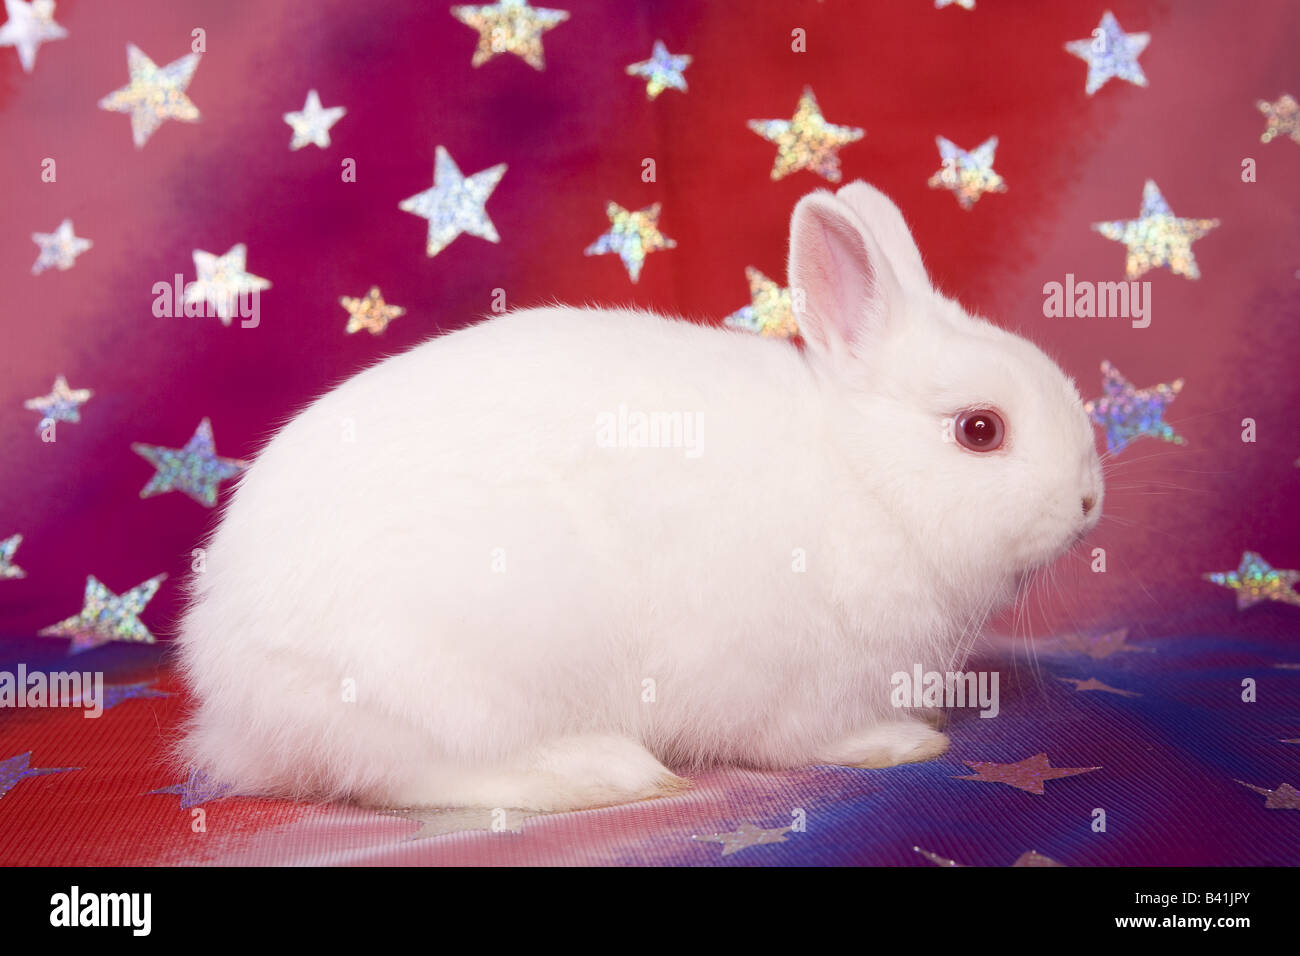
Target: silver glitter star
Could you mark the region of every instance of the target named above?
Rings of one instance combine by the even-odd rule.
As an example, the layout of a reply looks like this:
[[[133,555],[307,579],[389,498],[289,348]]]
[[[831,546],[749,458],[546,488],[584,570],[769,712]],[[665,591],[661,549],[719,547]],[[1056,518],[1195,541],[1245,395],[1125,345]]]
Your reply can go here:
[[[64,376],[60,375],[56,378],[50,395],[24,400],[24,409],[38,412],[42,417],[42,423],[49,421],[58,421],[76,423],[80,421],[80,407],[94,395],[91,389],[71,389]]]
[[[1150,33],[1124,34],[1112,12],[1106,11],[1091,38],[1066,42],[1065,50],[1089,63],[1085,91],[1090,97],[1114,76],[1139,86],[1147,86],[1147,80],[1137,60],[1150,41]]]
[[[168,575],[160,574],[131,589],[120,596],[114,594],[92,575],[87,577],[83,606],[80,613],[38,632],[39,637],[71,638],[70,654],[80,653],[112,641],[153,644],[156,639],[138,618]]]
[[[65,38],[68,32],[53,20],[55,4],[52,0],[35,0],[29,3],[22,0],[4,0],[7,21],[0,29],[0,46],[13,46],[17,49],[22,69],[29,74],[34,68],[37,51],[42,43]]]
[[[1288,136],[1294,142],[1300,145],[1300,105],[1294,97],[1284,93],[1277,101],[1257,100],[1257,108],[1266,116],[1266,129],[1259,139],[1263,143],[1267,143],[1279,136]]]
[[[811,170],[831,182],[840,182],[842,173],[838,149],[863,138],[866,132],[860,128],[829,123],[825,120],[811,87],[805,87],[796,108],[795,114],[791,120],[750,120],[747,125],[755,133],[778,146],[778,154],[770,174],[771,179],[775,181],[802,169]]]
[[[374,335],[382,334],[390,322],[406,314],[405,307],[386,304],[379,286],[372,287],[364,298],[351,297],[345,296],[340,298],[340,304],[350,315],[345,331],[350,335],[364,328]]]
[[[963,150],[951,141],[938,135],[936,141],[941,157],[941,169],[932,175],[928,182],[929,187],[951,190],[964,210],[970,210],[984,193],[1007,192],[1007,187],[1001,176],[992,167],[998,142],[997,136],[991,137],[971,151]]]
[[[137,148],[142,148],[155,131],[169,118],[192,123],[199,119],[199,111],[185,93],[199,62],[200,54],[190,53],[161,68],[133,44],[127,44],[127,54],[130,83],[104,97],[97,104],[103,110],[130,113],[133,139]]]
[[[445,809],[403,809],[384,811],[385,815],[395,816],[420,824],[419,829],[405,839],[409,841],[422,840],[459,832],[508,832],[517,834],[522,832],[525,820],[546,814],[522,809],[449,808]]]
[[[956,776],[952,779],[1001,783],[1033,794],[1045,795],[1044,785],[1046,781],[1097,771],[1101,767],[1052,767],[1047,753],[1041,753],[1014,763],[1000,763],[988,761],[961,761],[976,773]]]
[[[13,563],[13,557],[23,538],[22,534],[18,533],[0,541],[0,580],[13,579],[19,579],[25,577],[26,573],[22,568]]]
[[[957,868],[965,866],[953,859],[943,857],[932,851],[926,850],[918,846],[913,846],[913,850],[937,866],[948,868]]]
[[[1030,850],[1021,854],[1011,866],[1016,868],[1033,867],[1064,867],[1064,865],[1034,850]],[[918,846],[914,846],[913,850],[937,866],[949,868],[961,868],[967,866],[952,859],[943,857],[931,851],[926,850]]]
[[[1155,267],[1168,266],[1174,274],[1197,280],[1200,275],[1191,247],[1194,241],[1203,237],[1220,224],[1218,219],[1188,219],[1176,217],[1153,180],[1147,180],[1144,185],[1142,202],[1138,220],[1097,222],[1091,227],[1106,238],[1126,244],[1126,277],[1133,280]]]
[[[429,189],[401,201],[398,208],[429,220],[426,248],[428,257],[436,256],[463,232],[497,244],[500,240],[494,225],[486,213],[485,204],[505,173],[508,166],[501,163],[467,177],[463,175],[446,149],[439,144],[435,156],[434,185]]]
[[[214,782],[204,771],[192,767],[187,779],[181,783],[151,791],[147,795],[180,795],[180,809],[184,810],[233,795],[231,785]]]
[[[4,796],[19,782],[30,777],[67,772],[82,769],[73,767],[53,768],[34,768],[30,766],[31,751],[0,761],[0,797]]]
[[[1261,787],[1237,779],[1234,781],[1257,793],[1266,797],[1265,808],[1270,809],[1283,809],[1300,810],[1300,791],[1288,783],[1282,781],[1276,789],[1269,789]]]
[[[626,67],[627,74],[641,77],[647,81],[647,97],[653,100],[664,90],[670,88],[686,92],[688,87],[682,73],[692,61],[691,55],[671,55],[663,42],[657,39],[654,43],[651,59],[633,64]]]
[[[1084,403],[1084,410],[1106,433],[1108,453],[1117,453],[1140,437],[1153,437],[1176,444],[1184,444],[1185,440],[1164,419],[1165,411],[1182,389],[1185,381],[1180,378],[1169,384],[1160,384],[1144,389],[1137,389],[1108,361],[1102,361],[1101,368],[1103,379],[1103,397]]]
[[[31,233],[31,239],[41,248],[37,259],[32,268],[32,274],[38,274],[52,267],[65,271],[73,266],[77,257],[92,247],[92,241],[75,235],[72,220],[64,219],[53,233]]]
[[[311,143],[322,149],[329,147],[331,143],[329,129],[346,114],[346,107],[323,108],[317,90],[311,88],[307,95],[306,102],[302,111],[285,113],[282,118],[293,129],[293,136],[289,148],[296,151]]]
[[[1152,653],[1154,648],[1127,644],[1129,633],[1127,627],[1114,630],[1098,634],[1071,633],[1058,637],[1055,642],[1056,646],[1065,651],[1088,656],[1094,659],[1105,659],[1117,653],[1134,652]]]
[[[607,205],[606,212],[611,224],[610,229],[584,250],[584,255],[617,254],[624,265],[632,282],[637,282],[646,258],[650,252],[675,248],[676,242],[662,234],[657,226],[662,205],[656,203],[642,210],[630,211],[611,201]]]
[[[477,68],[499,54],[508,52],[517,55],[536,70],[544,70],[543,34],[567,20],[570,14],[565,10],[531,7],[526,0],[499,0],[495,5],[473,5],[453,6],[450,11],[453,17],[479,32],[478,44],[472,59],[472,65]]]
[[[1095,678],[1082,679],[1068,678],[1057,678],[1063,682],[1073,684],[1075,690],[1080,692],[1091,691],[1105,692],[1123,696],[1133,697],[1142,696],[1140,693],[1122,690],[1111,686]]]
[[[1273,601],[1300,606],[1300,592],[1296,592],[1295,585],[1300,582],[1300,571],[1288,569],[1275,569],[1256,552],[1247,551],[1243,553],[1238,569],[1231,571],[1206,573],[1202,576],[1204,580],[1234,590],[1236,594],[1237,611],[1244,610],[1263,601]]]
[[[765,276],[760,270],[746,266],[746,274],[752,302],[724,318],[724,325],[768,337],[791,338],[799,334],[797,321],[794,315],[791,291]]]
[[[742,822],[735,831],[708,835],[693,835],[692,840],[719,843],[723,845],[722,856],[727,856],[758,845],[786,842],[785,834],[791,830],[790,826],[765,829],[748,822]]]
[[[249,467],[249,462],[216,456],[210,419],[204,417],[191,439],[182,449],[136,443],[131,444],[132,450],[153,464],[158,471],[140,493],[141,499],[179,489],[202,505],[211,508],[216,504],[220,482],[238,475]]]
[[[102,706],[104,710],[109,710],[127,701],[137,699],[166,698],[174,695],[160,691],[154,687],[155,681],[130,684],[113,684],[105,685],[103,689]],[[80,704],[80,698],[75,703]]]
[[[184,303],[189,304],[204,302],[213,309],[224,325],[229,326],[234,316],[239,313],[239,298],[244,295],[255,297],[272,286],[269,281],[246,271],[247,247],[240,242],[221,256],[200,250],[193,250],[193,259],[197,273],[197,280],[187,285],[184,292]]]

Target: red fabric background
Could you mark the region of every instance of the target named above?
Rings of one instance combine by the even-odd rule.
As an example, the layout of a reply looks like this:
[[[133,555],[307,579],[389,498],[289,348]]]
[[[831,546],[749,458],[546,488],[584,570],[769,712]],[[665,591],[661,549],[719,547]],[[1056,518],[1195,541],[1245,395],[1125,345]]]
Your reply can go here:
[[[1300,9],[1290,3],[1113,3],[1121,26],[1154,37],[1140,60],[1149,88],[1113,80],[1091,98],[1082,95],[1086,64],[1062,50],[1064,41],[1089,36],[1103,5],[984,2],[971,12],[919,3],[568,3],[571,19],[544,36],[548,69],[540,75],[509,54],[473,70],[474,33],[431,4],[62,2],[56,10],[71,37],[41,47],[33,74],[23,74],[11,49],[0,58],[0,171],[5,187],[0,285],[6,292],[0,397],[0,535],[22,531],[25,581],[0,588],[0,619],[7,634],[26,635],[75,611],[88,572],[119,592],[163,570],[173,574],[146,617],[164,635],[178,608],[189,551],[213,517],[180,494],[138,500],[151,468],[128,449],[131,441],[182,446],[204,415],[212,417],[219,453],[243,458],[309,399],[368,363],[487,313],[496,287],[517,307],[551,300],[638,305],[715,320],[747,303],[746,264],[782,279],[788,216],[798,196],[824,183],[808,171],[770,182],[774,148],[744,127],[749,118],[789,118],[804,83],[812,86],[829,121],[865,127],[866,139],[840,150],[846,179],[866,178],[894,197],[908,217],[938,285],[986,315],[1035,337],[1080,381],[1086,398],[1099,393],[1098,362],[1107,357],[1139,386],[1185,377],[1189,383],[1168,415],[1188,446],[1135,445],[1112,488],[1098,542],[1115,557],[1109,577],[1071,574],[1063,587],[1078,623],[1138,612],[1154,626],[1194,596],[1229,604],[1197,576],[1234,565],[1245,547],[1294,567],[1300,430],[1295,427],[1299,147],[1284,138],[1263,146],[1256,101],[1295,88]],[[1154,323],[1142,331],[1113,320],[1044,319],[1041,287],[1069,273],[1099,281],[1122,278],[1124,249],[1089,230],[1093,221],[1136,217],[1144,179],[1154,178],[1177,214],[1223,221],[1194,247],[1203,279],[1153,272]],[[250,271],[271,279],[259,329],[224,328],[217,320],[153,317],[151,286],[179,272],[193,278],[192,249],[220,252],[245,241]],[[431,261],[423,253],[424,222],[397,209],[397,201],[430,186],[434,145],[445,144],[466,174],[506,161],[510,169],[487,206],[503,242],[462,238]],[[188,93],[202,113],[199,124],[166,123],[141,151],[132,146],[127,117],[95,108],[99,98],[126,82],[125,43],[133,41],[161,65],[187,53],[193,27],[206,29],[208,46]],[[635,287],[613,257],[584,257],[581,250],[605,230],[604,203],[612,199],[631,209],[662,201],[661,227],[679,246],[651,256]],[[925,186],[937,166],[936,134],[969,148],[997,134],[997,168],[1010,188],[963,213],[950,194]],[[54,446],[33,439],[36,415],[20,407],[61,373],[95,392],[82,425],[63,428]],[[332,149],[289,152],[282,112],[300,109],[307,87],[350,111],[334,128]],[[693,56],[686,95],[669,90],[652,103],[623,66],[647,57],[654,38]],[[339,295],[361,295],[374,282],[409,312],[381,337],[343,335]],[[31,276],[32,231],[51,231],[64,216],[96,244],[70,271]],[[1238,441],[1243,416],[1260,422],[1258,445]],[[339,160],[357,158],[358,183],[339,182]],[[59,161],[57,184],[39,181],[45,156]],[[1241,182],[1242,158],[1257,158],[1259,182]],[[790,52],[792,28],[808,31],[808,53]],[[657,158],[658,182],[642,183],[640,161]]]
[[[975,310],[1040,342],[1094,398],[1106,358],[1138,386],[1187,379],[1167,418],[1188,442],[1180,447],[1145,440],[1120,455],[1095,541],[1111,556],[1105,576],[1066,561],[1052,590],[1028,606],[1033,632],[1130,626],[1140,636],[1186,632],[1296,634],[1294,608],[1269,606],[1238,616],[1229,593],[1199,579],[1201,572],[1234,568],[1246,548],[1287,569],[1300,566],[1299,428],[1300,146],[1284,137],[1264,146],[1257,100],[1299,93],[1300,6],[1287,0],[1078,3],[980,1],[974,12],[910,2],[611,2],[552,0],[572,18],[544,36],[547,70],[539,74],[509,54],[472,69],[475,34],[448,16],[449,3],[61,1],[55,15],[71,36],[42,46],[30,76],[10,48],[0,48],[0,290],[0,538],[21,531],[24,580],[0,582],[0,636],[15,659],[62,651],[34,632],[77,612],[88,573],[119,593],[164,570],[171,575],[143,619],[164,640],[173,630],[192,549],[217,516],[181,494],[138,498],[153,471],[129,443],[183,446],[202,417],[211,417],[220,455],[247,458],[296,409],[358,369],[487,313],[497,287],[514,307],[550,302],[633,304],[713,322],[747,304],[746,265],[784,282],[787,218],[800,195],[825,184],[809,171],[770,181],[775,148],[745,128],[747,119],[790,118],[803,85],[812,86],[829,121],[866,128],[866,138],[840,150],[845,178],[875,183],[903,208],[937,284]],[[1145,179],[1154,178],[1176,214],[1223,223],[1194,246],[1201,280],[1152,271],[1153,325],[1141,331],[1120,320],[1043,318],[1044,282],[1123,279],[1124,248],[1089,229],[1094,221],[1136,218]],[[272,280],[257,329],[151,315],[153,283],[193,274],[192,249],[221,253],[246,242],[249,271]],[[127,82],[125,44],[134,42],[161,66],[187,53],[193,27],[207,30],[207,48],[188,92],[203,116],[197,124],[168,122],[138,151],[125,116],[97,109],[97,100]],[[425,222],[398,210],[398,201],[430,187],[437,144],[445,145],[466,175],[504,161],[510,167],[487,206],[501,244],[463,236],[433,260],[424,255]],[[111,797],[161,785],[154,746],[120,752],[75,797],[76,807],[150,856],[156,822],[135,820]],[[1153,35],[1140,59],[1149,87],[1112,80],[1090,99],[1083,92],[1086,65],[1061,47],[1090,34],[1108,5],[1126,31]],[[613,256],[585,257],[582,250],[605,230],[607,200],[634,209],[662,202],[661,228],[678,247],[651,255],[636,286]],[[984,196],[970,213],[925,182],[939,167],[936,134],[969,149],[995,134],[1006,194]],[[76,714],[10,717],[0,758],[35,747],[37,766],[91,765],[97,753]],[[55,776],[22,782],[3,802],[40,833],[7,856],[32,862],[71,859],[77,817],[54,843],[38,823]],[[41,443],[23,400],[47,393],[56,374],[96,391],[77,425],[61,425],[56,444]],[[289,151],[283,112],[299,109],[313,86],[327,106],[347,106],[328,150]],[[624,66],[647,58],[655,38],[692,57],[686,95],[669,90],[652,102]],[[31,275],[33,231],[51,232],[64,217],[95,244],[70,271]],[[373,283],[408,312],[381,336],[345,335],[340,295],[362,296]],[[171,730],[176,699],[113,710],[137,731]],[[153,659],[130,652],[118,669],[135,680]],[[187,827],[169,798],[148,798],[170,824]],[[127,862],[98,843],[80,861]],[[1239,441],[1243,417],[1258,421],[1258,444]],[[340,182],[341,158],[357,159],[358,182]],[[58,160],[58,183],[41,183],[42,158]],[[642,158],[657,160],[658,181],[641,182]],[[807,30],[808,52],[791,52],[793,28]],[[1241,162],[1257,159],[1258,182],[1242,183]]]

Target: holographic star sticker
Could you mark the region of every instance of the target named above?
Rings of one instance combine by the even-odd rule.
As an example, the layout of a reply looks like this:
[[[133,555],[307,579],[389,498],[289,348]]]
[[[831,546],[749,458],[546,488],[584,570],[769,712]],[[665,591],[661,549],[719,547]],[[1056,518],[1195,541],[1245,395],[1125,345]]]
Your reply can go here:
[[[1092,229],[1109,239],[1123,243],[1127,246],[1126,274],[1128,279],[1135,279],[1154,267],[1168,266],[1174,274],[1197,280],[1200,275],[1191,247],[1194,241],[1203,237],[1220,224],[1218,219],[1187,219],[1175,217],[1154,181],[1147,180],[1144,187],[1141,209],[1137,220],[1093,223]]]
[[[9,758],[0,761],[0,798],[4,797],[16,784],[23,780],[31,777],[75,771],[81,769],[74,767],[52,768],[36,768],[30,766],[31,751]]]
[[[1010,866],[1015,868],[1036,867],[1064,867],[1065,865],[1032,849],[1021,854]],[[949,868],[956,868],[968,866],[952,859],[943,857],[933,852],[914,845],[913,850],[937,866]]]
[[[1079,633],[1070,634],[1059,637],[1056,642],[1058,647],[1071,652],[1085,655],[1093,659],[1105,659],[1116,653],[1131,652],[1152,652],[1153,648],[1127,644],[1129,633],[1127,627],[1095,635],[1090,635]]]
[[[727,856],[754,846],[786,842],[786,835],[792,828],[788,826],[777,828],[761,828],[749,822],[742,822],[735,831],[708,835],[692,835],[692,841],[719,843],[723,845],[721,856]]]
[[[54,20],[54,0],[35,0],[29,3],[22,0],[4,0],[7,22],[0,27],[0,46],[12,46],[16,48],[23,71],[29,73],[34,69],[37,51],[42,43],[65,38],[68,32]]]
[[[130,113],[133,139],[136,148],[142,148],[155,131],[168,119],[195,123],[199,118],[199,111],[185,93],[199,62],[200,54],[190,53],[161,68],[133,44],[127,44],[127,54],[130,83],[104,97],[97,104],[103,110]]]
[[[651,59],[633,64],[626,67],[627,74],[641,77],[647,81],[647,97],[652,100],[669,87],[686,93],[687,85],[683,73],[692,61],[691,55],[671,55],[663,42],[657,39],[654,44]]]
[[[1295,590],[1296,583],[1300,581],[1300,571],[1275,569],[1256,552],[1246,551],[1236,571],[1213,572],[1202,575],[1203,580],[1235,590],[1237,610],[1243,610],[1263,601],[1271,601],[1300,606],[1300,593]]]
[[[1127,381],[1109,361],[1102,361],[1101,366],[1103,377],[1103,397],[1084,403],[1084,409],[1094,422],[1105,429],[1108,453],[1117,453],[1140,437],[1152,437],[1176,444],[1184,444],[1185,440],[1164,419],[1165,411],[1182,389],[1184,381],[1181,377],[1170,384],[1160,384],[1140,390]]]
[[[105,685],[103,689],[102,705],[104,710],[108,710],[130,700],[143,699],[165,698],[173,696],[169,693],[160,691],[154,686],[154,681],[129,684]]]
[[[92,247],[92,241],[75,235],[72,220],[64,219],[53,233],[32,233],[31,237],[40,249],[38,257],[31,270],[34,275],[53,267],[65,272],[74,265],[77,257]]]
[[[1148,83],[1137,59],[1151,40],[1148,33],[1124,33],[1113,14],[1107,10],[1090,38],[1067,42],[1064,49],[1089,63],[1085,89],[1086,94],[1091,96],[1114,76],[1144,88]]]
[[[1024,791],[1040,795],[1044,794],[1044,781],[1096,771],[1101,767],[1061,768],[1051,767],[1049,758],[1044,752],[1014,763],[1005,764],[990,762],[962,761],[975,771],[974,775],[957,776],[953,779],[1003,783]]]
[[[26,572],[20,567],[13,563],[14,554],[23,540],[23,535],[18,533],[0,541],[0,580],[13,579],[19,579],[26,576]]]
[[[501,163],[465,178],[446,149],[439,144],[435,154],[434,185],[429,189],[403,200],[399,204],[400,209],[429,220],[426,249],[428,257],[434,257],[463,232],[497,244],[500,240],[494,225],[485,210],[485,204],[507,170],[507,164]]]
[[[131,445],[132,450],[150,462],[158,471],[140,493],[141,499],[176,490],[180,490],[199,503],[210,508],[215,507],[221,481],[237,476],[249,467],[249,462],[219,457],[215,453],[214,441],[210,420],[205,417],[188,443],[181,449],[137,443]]]
[[[91,389],[71,389],[63,375],[57,376],[50,394],[24,401],[24,409],[38,412],[42,417],[42,422],[55,421],[76,423],[80,421],[80,407],[94,395]]]
[[[1131,697],[1143,696],[1139,693],[1123,690],[1113,687],[1095,678],[1082,679],[1070,678],[1057,678],[1063,682],[1073,684],[1076,691],[1096,691]]]
[[[770,178],[775,181],[801,169],[809,169],[831,182],[839,182],[842,177],[837,149],[863,138],[865,130],[858,128],[827,123],[810,88],[805,86],[792,120],[752,120],[747,123],[751,130],[778,147],[778,154]]]
[[[1065,865],[1043,854],[1030,850],[1021,854],[1011,866],[1017,868],[1029,868],[1044,867],[1048,868],[1059,867],[1064,867]]]
[[[405,308],[386,304],[378,287],[372,287],[364,298],[340,297],[340,304],[350,315],[345,331],[350,334],[365,328],[375,336],[385,331],[389,322],[405,314]]]
[[[323,108],[317,90],[310,89],[303,110],[283,113],[283,119],[294,130],[289,149],[295,151],[311,144],[323,149],[329,147],[331,142],[329,131],[346,113],[346,107]]]
[[[941,169],[932,175],[928,181],[929,188],[940,188],[952,191],[963,209],[970,210],[983,193],[1007,192],[1007,187],[1001,176],[992,167],[998,142],[997,136],[991,137],[971,151],[965,151],[943,136],[937,136],[936,141],[941,157]]]
[[[416,831],[407,837],[406,841],[417,841],[460,832],[522,833],[524,822],[531,818],[546,815],[538,812],[518,809],[459,808],[443,809],[420,809],[382,811],[383,815],[394,816],[420,825]]]
[[[168,575],[160,574],[131,589],[120,596],[114,594],[92,575],[87,577],[82,610],[79,614],[39,631],[39,637],[70,638],[69,654],[76,654],[111,642],[156,643],[155,637],[138,618]]]
[[[184,291],[185,304],[205,303],[227,327],[236,315],[254,314],[256,309],[241,309],[241,303],[246,296],[254,307],[261,292],[272,287],[268,280],[250,273],[246,270],[247,248],[242,242],[231,247],[226,254],[220,256],[201,250],[194,250],[192,254],[197,274],[197,280],[187,284]]]
[[[1284,94],[1278,100],[1271,102],[1260,100],[1256,104],[1258,109],[1266,116],[1267,128],[1260,138],[1262,143],[1267,143],[1279,135],[1287,136],[1300,145],[1300,105],[1295,98],[1288,94]]]
[[[1277,788],[1272,790],[1257,786],[1238,779],[1234,781],[1267,798],[1263,807],[1270,809],[1283,809],[1300,810],[1300,790],[1285,782],[1281,783]]]
[[[232,785],[218,783],[212,780],[205,772],[192,767],[185,782],[151,791],[145,795],[180,795],[180,809],[184,810],[230,796],[233,789]]]
[[[913,850],[937,866],[948,868],[958,868],[966,866],[951,858],[942,857],[938,854],[914,845]]]
[[[611,201],[607,205],[607,215],[611,223],[611,228],[583,251],[588,256],[614,253],[620,257],[633,283],[637,282],[648,253],[676,247],[675,241],[664,236],[658,229],[658,220],[661,209],[660,203],[656,203],[644,209],[632,212]]]
[[[751,299],[750,304],[725,317],[724,324],[730,327],[741,329],[767,337],[791,338],[797,335],[799,331],[793,309],[791,292],[766,276],[756,268],[746,267],[746,273]]]
[[[501,53],[514,53],[538,71],[545,68],[542,40],[543,34],[568,19],[570,13],[564,10],[531,7],[526,0],[500,0],[495,5],[467,5],[451,7],[451,13],[456,19],[479,32],[478,44],[472,59],[472,65],[477,68]]]

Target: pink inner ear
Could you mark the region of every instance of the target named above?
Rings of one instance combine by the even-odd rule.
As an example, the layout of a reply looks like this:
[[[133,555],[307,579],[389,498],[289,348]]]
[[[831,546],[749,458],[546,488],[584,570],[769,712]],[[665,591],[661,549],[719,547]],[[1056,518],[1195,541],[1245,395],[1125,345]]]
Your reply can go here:
[[[852,348],[858,341],[871,311],[875,293],[874,275],[866,248],[857,229],[842,223],[823,223],[824,240],[828,246],[833,278],[835,300],[840,306],[835,317],[837,333],[843,342]]]
[[[844,218],[829,210],[817,209],[803,234],[800,252],[800,273],[806,287],[809,327],[803,331],[821,344],[843,343],[851,352],[860,341],[866,325],[877,310],[877,288],[869,254],[858,228]]]

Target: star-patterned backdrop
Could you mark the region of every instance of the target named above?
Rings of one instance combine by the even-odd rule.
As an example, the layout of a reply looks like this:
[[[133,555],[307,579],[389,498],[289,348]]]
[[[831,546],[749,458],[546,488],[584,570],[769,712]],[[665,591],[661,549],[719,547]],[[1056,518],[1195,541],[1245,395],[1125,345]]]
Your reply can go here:
[[[1300,862],[1296,818],[1300,777],[1300,375],[1300,69],[1300,7],[1286,1],[1039,4],[1030,0],[845,0],[452,2],[5,0],[0,35],[0,287],[5,291],[0,349],[0,670],[100,669],[111,685],[100,720],[62,709],[0,709],[0,862],[302,861],[353,862],[864,862],[930,865]],[[784,275],[789,214],[802,194],[860,178],[881,187],[904,211],[937,286],[977,312],[1040,343],[1078,382],[1108,461],[1106,516],[1096,534],[994,630],[985,652],[1015,674],[1002,720],[953,720],[953,751],[937,763],[888,771],[709,772],[689,795],[616,811],[603,843],[579,814],[371,813],[230,796],[221,784],[165,767],[161,752],[185,705],[165,652],[204,538],[238,477],[277,427],[324,390],[379,359],[504,309],[551,303],[633,305],[769,336],[773,348],[796,348],[798,329]],[[1099,283],[1146,282],[1145,315],[1104,316]],[[1170,820],[1124,818],[1120,836],[1097,838],[1088,813],[1154,801]],[[189,840],[190,808],[223,808],[211,839]],[[97,787],[92,821],[48,808],[83,791]],[[896,823],[865,836],[862,819],[879,813]],[[1255,704],[1241,701],[1244,678],[1266,687]]]

